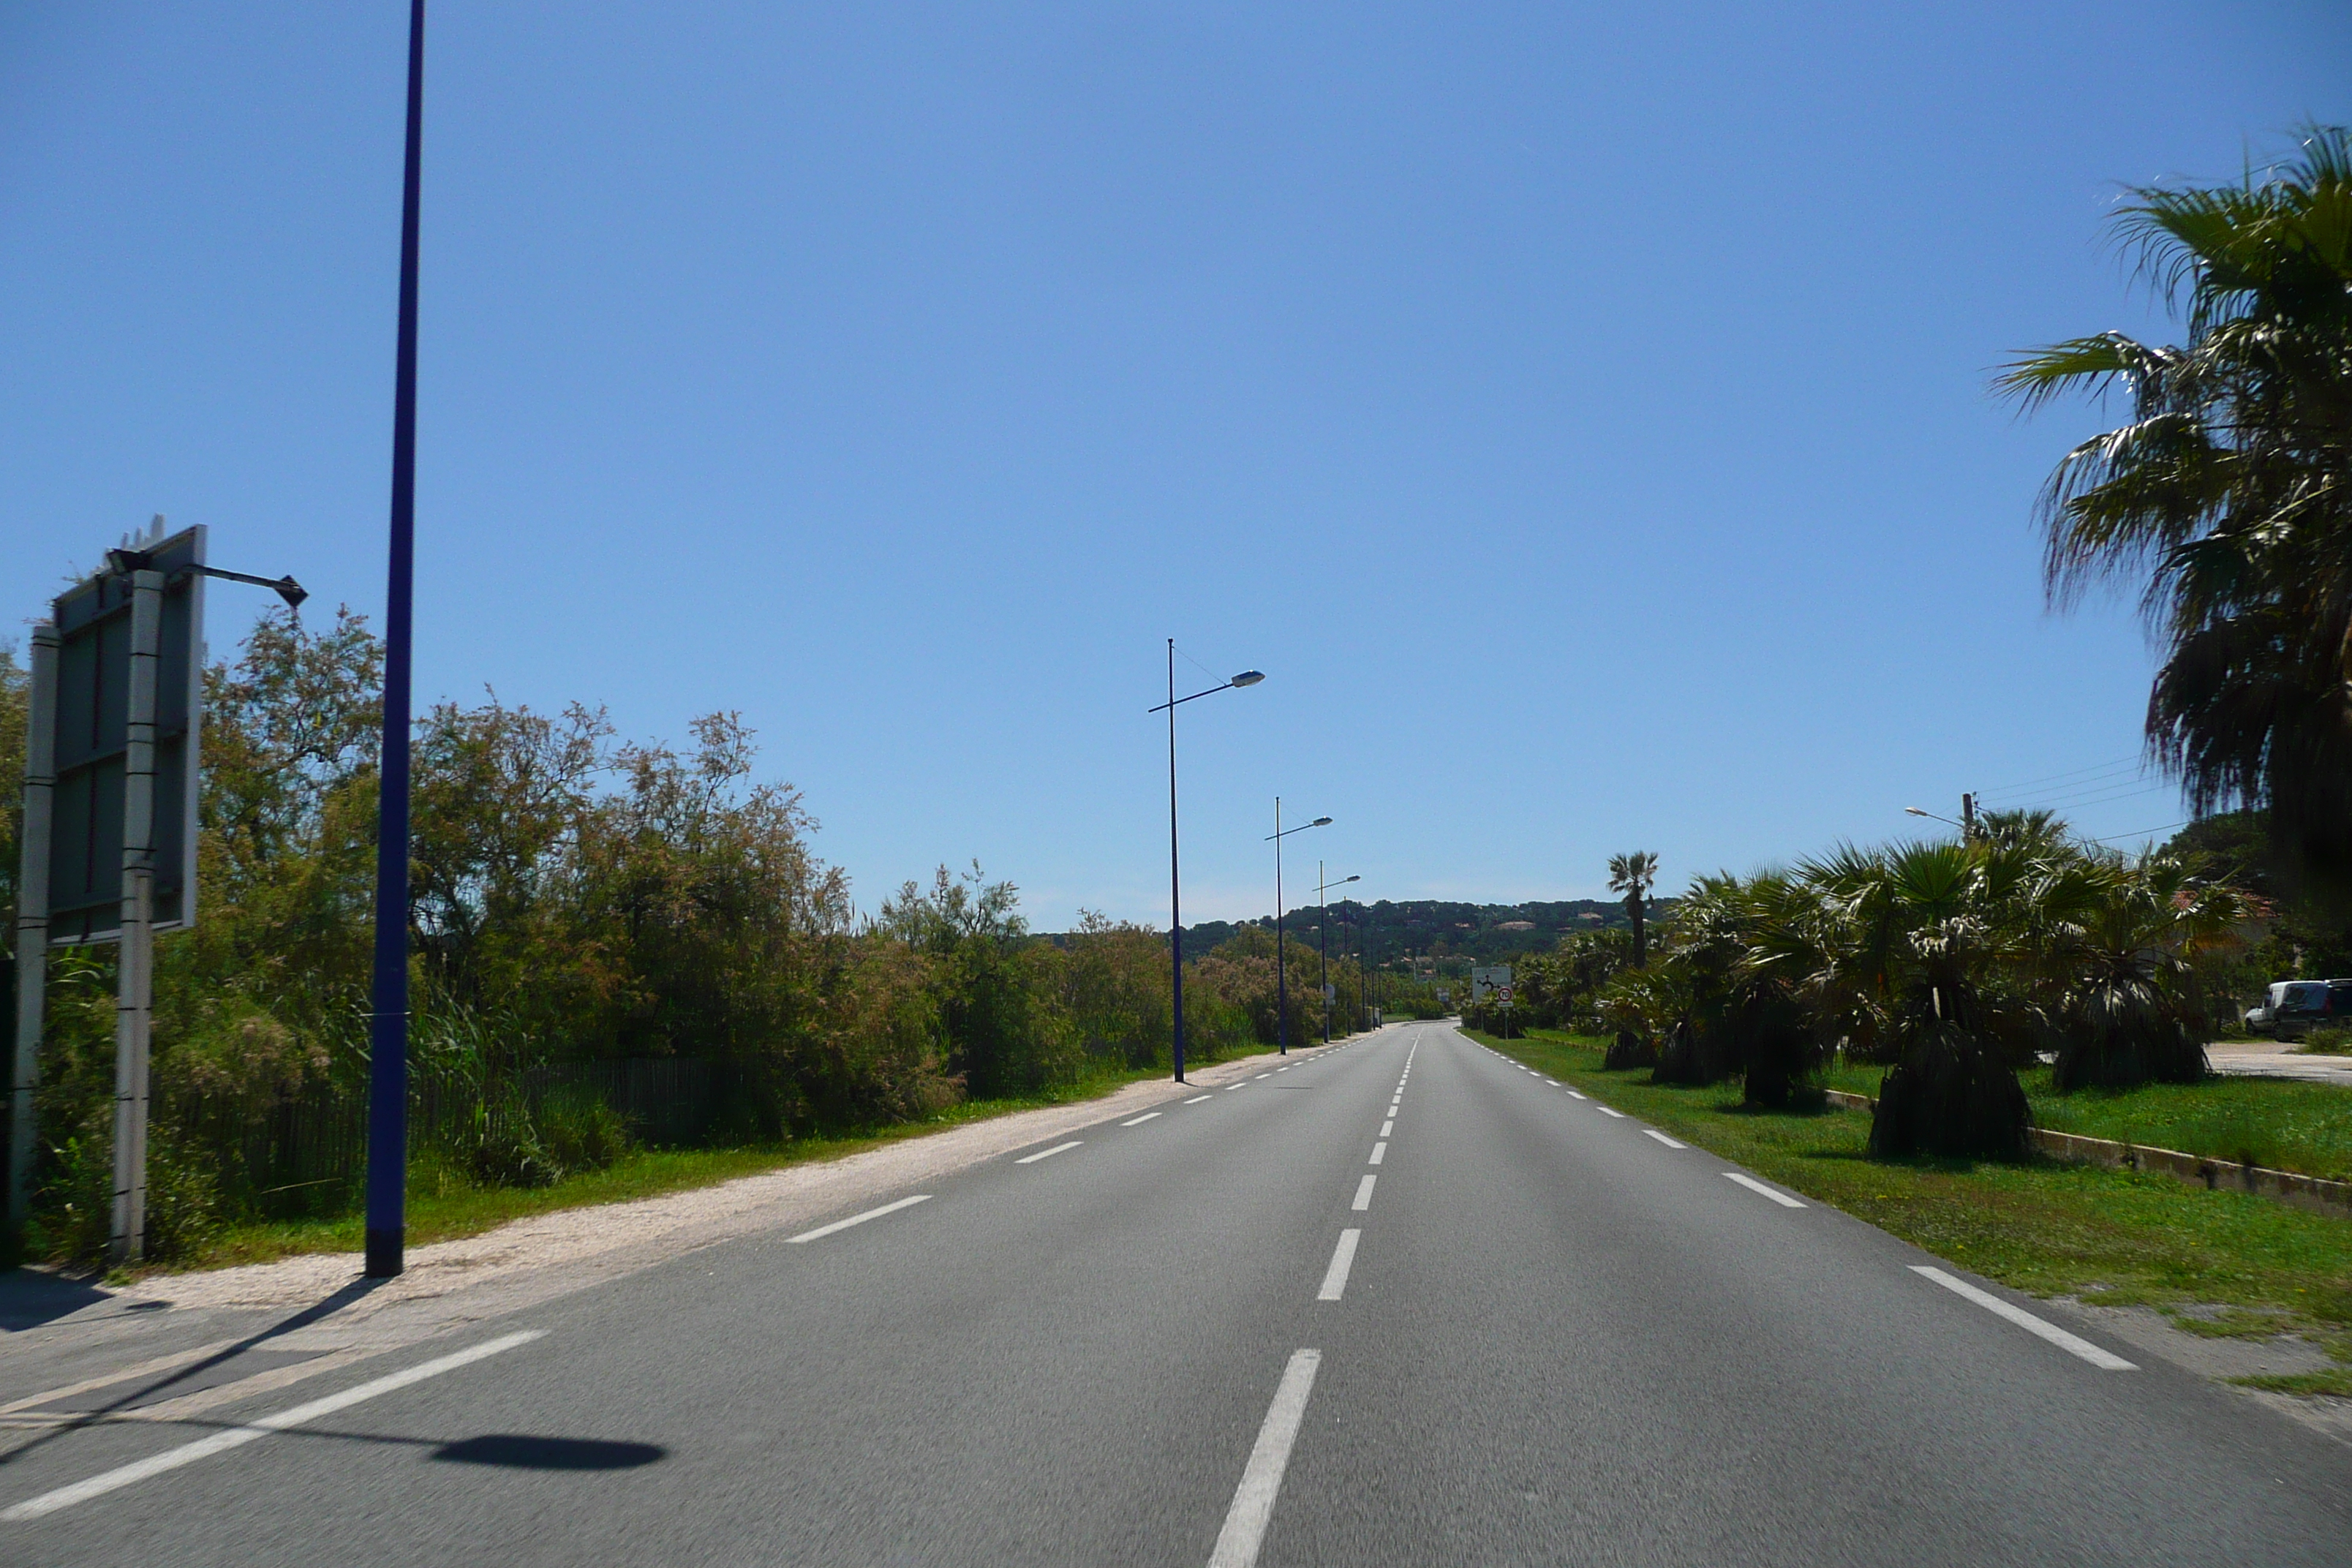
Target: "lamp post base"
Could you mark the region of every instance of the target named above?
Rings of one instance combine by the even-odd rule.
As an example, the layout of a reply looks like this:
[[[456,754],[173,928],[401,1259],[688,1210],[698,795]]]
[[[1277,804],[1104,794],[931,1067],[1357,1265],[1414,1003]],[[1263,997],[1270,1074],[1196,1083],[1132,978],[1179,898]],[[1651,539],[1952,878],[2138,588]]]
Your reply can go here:
[[[365,1231],[364,1256],[364,1275],[372,1279],[385,1279],[398,1276],[404,1271],[404,1226],[387,1230],[370,1228]]]

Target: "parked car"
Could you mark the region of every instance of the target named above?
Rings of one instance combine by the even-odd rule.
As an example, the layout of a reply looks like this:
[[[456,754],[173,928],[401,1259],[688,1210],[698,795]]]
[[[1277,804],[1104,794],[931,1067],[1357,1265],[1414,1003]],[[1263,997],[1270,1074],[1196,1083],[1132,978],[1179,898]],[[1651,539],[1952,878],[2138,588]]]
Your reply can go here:
[[[2252,1033],[2270,1035],[2283,1042],[2299,1041],[2313,1027],[2337,1020],[2352,1021],[2352,979],[2332,979],[2273,982],[2261,1001],[2244,1014],[2244,1022]]]

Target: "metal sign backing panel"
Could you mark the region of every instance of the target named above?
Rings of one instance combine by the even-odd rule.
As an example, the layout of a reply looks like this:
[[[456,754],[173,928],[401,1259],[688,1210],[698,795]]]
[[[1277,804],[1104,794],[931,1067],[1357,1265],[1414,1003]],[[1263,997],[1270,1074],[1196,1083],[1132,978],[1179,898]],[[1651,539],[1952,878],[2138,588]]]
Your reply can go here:
[[[50,941],[53,945],[113,941],[119,936],[122,894],[123,775],[127,732],[131,588],[129,580],[101,572],[58,597],[52,615],[59,634],[54,815],[50,850]],[[140,542],[166,580],[162,605],[157,695],[153,924],[160,930],[190,926],[194,915],[202,663],[203,577],[186,568],[205,563],[205,530],[200,525],[155,542]]]

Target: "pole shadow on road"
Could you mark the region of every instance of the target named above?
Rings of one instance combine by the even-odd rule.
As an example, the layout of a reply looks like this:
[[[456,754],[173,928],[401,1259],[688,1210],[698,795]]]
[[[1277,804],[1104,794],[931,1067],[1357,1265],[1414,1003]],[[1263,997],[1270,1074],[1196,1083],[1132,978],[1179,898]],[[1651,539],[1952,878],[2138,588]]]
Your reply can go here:
[[[667,1450],[660,1446],[640,1443],[525,1435],[500,1434],[478,1436],[443,1445],[431,1457],[439,1461],[545,1470],[609,1470],[641,1467],[667,1458]]]

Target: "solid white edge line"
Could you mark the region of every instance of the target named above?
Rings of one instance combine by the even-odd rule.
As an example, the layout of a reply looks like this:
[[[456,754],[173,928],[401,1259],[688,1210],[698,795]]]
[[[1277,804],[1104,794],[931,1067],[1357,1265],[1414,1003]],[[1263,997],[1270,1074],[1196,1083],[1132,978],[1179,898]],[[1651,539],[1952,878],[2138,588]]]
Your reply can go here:
[[[1019,1159],[1013,1163],[1024,1164],[1034,1163],[1076,1147],[1080,1146],[1083,1141],[1070,1141]]]
[[[1377,1179],[1374,1173],[1366,1173],[1362,1177],[1351,1205],[1353,1211],[1360,1212],[1368,1210],[1370,1202]]]
[[[1679,1150],[1686,1148],[1686,1146],[1657,1130],[1644,1129],[1645,1134],[1667,1147]]]
[[[1148,1112],[1135,1118],[1119,1123],[1123,1127],[1133,1127],[1160,1116],[1161,1112],[1156,1110]]]
[[[1342,1299],[1361,1231],[1356,1227],[1342,1230],[1318,1292],[1318,1300],[1321,1301],[1336,1301]]]
[[[0,1521],[16,1521],[36,1519],[305,1423],[544,1337],[544,1330],[518,1331],[366,1382],[351,1389],[271,1415],[32,1498],[0,1511]]]
[[[1911,1270],[2105,1371],[2137,1371],[2137,1365],[1935,1267],[1914,1265]]]
[[[1605,1105],[1601,1105],[1597,1107],[1603,1114],[1618,1119],[1624,1119],[1624,1113]]]
[[[1724,1172],[1725,1177],[1771,1200],[1780,1205],[1790,1208],[1802,1208],[1810,1206],[1801,1200],[1775,1189],[1739,1172]]]
[[[1209,1562],[1209,1568],[1254,1568],[1304,1415],[1320,1361],[1319,1349],[1297,1349],[1289,1361],[1261,1427]]]
[[[810,1242],[929,1200],[931,1194],[915,1194],[870,1210],[786,1238],[787,1245]]]
[[[1181,1101],[1185,1105],[1192,1105],[1202,1103],[1213,1099],[1213,1094],[1204,1094]]]
[[[1367,1163],[1377,1165],[1382,1163],[1388,1144],[1385,1141],[1376,1142]]]

